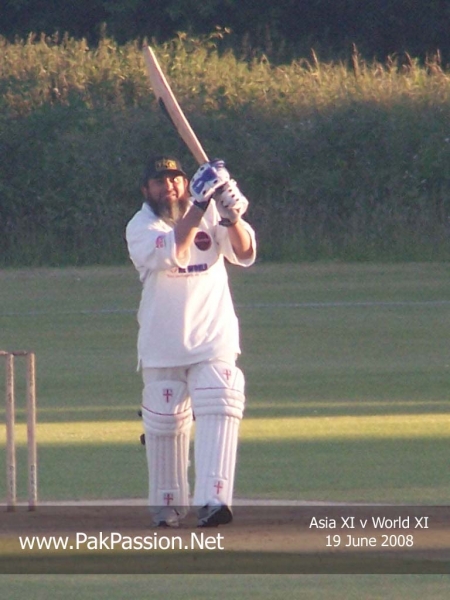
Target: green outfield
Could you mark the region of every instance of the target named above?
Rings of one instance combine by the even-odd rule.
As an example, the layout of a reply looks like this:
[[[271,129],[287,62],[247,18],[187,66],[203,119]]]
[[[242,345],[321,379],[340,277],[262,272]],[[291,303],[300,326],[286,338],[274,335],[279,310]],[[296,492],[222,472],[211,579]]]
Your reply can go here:
[[[78,575],[73,577],[3,576],[0,580],[3,590],[8,591],[7,600],[21,600],[25,597],[30,597],[34,600],[83,600],[91,598],[98,600],[121,600],[126,597],[138,600],[150,597],[159,599],[168,598],[172,600],[209,600],[220,592],[220,598],[243,600],[286,600],[286,598],[299,598],[309,600],[407,600],[447,600],[450,586],[450,576],[343,576],[297,576],[293,575],[275,576],[243,576],[231,575],[197,576],[193,575],[175,576],[118,576],[112,575],[83,577]]]
[[[448,455],[450,432],[450,265],[443,263],[365,265],[361,264],[320,263],[316,264],[258,264],[247,271],[230,268],[230,277],[240,323],[243,353],[240,362],[247,379],[247,411],[242,427],[235,495],[243,498],[418,504],[449,504]],[[147,483],[145,455],[139,440],[141,425],[137,412],[140,403],[141,381],[136,369],[136,315],[140,289],[132,266],[0,271],[0,346],[5,349],[33,349],[37,354],[39,494],[42,500],[117,498],[145,498]],[[377,576],[236,577],[226,579],[231,598],[282,598],[301,586],[307,598],[445,598],[449,580],[438,576],[390,577],[381,585]],[[119,591],[136,589],[137,597],[147,592],[148,578],[78,577],[96,598],[121,598]],[[184,587],[185,578],[174,576],[167,580],[152,576],[156,592],[173,598],[210,597],[211,576],[191,577],[192,595]],[[25,495],[25,433],[23,403],[23,365],[17,364],[18,395],[19,493]],[[11,590],[8,598],[24,597],[24,589],[32,580],[36,598],[44,598],[46,585],[58,587],[58,579],[6,576],[0,578]],[[0,431],[0,461],[4,463],[5,433]],[[5,497],[5,477],[0,477],[0,499]],[[250,581],[252,589],[245,594],[242,587]],[[67,577],[68,590],[76,579]]]

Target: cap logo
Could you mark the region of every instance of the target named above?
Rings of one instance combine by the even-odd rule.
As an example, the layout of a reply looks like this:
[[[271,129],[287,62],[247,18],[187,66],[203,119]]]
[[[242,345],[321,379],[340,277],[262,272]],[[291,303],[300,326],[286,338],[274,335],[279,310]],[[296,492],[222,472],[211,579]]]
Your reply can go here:
[[[155,162],[155,170],[159,172],[159,171],[172,170],[178,170],[178,166],[174,160],[166,159],[162,159]]]

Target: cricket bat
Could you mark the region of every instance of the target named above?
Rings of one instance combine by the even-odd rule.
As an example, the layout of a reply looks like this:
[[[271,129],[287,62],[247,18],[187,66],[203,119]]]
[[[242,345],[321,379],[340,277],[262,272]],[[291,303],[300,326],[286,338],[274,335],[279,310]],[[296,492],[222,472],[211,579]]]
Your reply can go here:
[[[202,164],[209,161],[209,159],[196,135],[191,127],[180,106],[159,64],[155,54],[150,46],[145,46],[143,52],[146,66],[151,85],[159,105],[163,111],[169,118],[178,133],[198,163]]]

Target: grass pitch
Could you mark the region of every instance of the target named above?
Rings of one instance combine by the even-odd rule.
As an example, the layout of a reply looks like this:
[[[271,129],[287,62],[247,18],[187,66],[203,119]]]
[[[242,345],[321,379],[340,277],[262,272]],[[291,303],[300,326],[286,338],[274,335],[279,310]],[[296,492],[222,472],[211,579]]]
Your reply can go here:
[[[230,269],[231,283],[240,320],[243,353],[240,362],[247,379],[247,411],[242,427],[236,494],[247,497],[358,502],[444,503],[448,502],[447,449],[450,432],[450,402],[447,395],[450,376],[450,289],[448,264],[356,265],[332,264],[302,265],[259,264],[248,270]],[[141,391],[140,375],[136,371],[136,311],[141,290],[132,266],[106,268],[13,270],[0,271],[2,298],[0,317],[2,347],[32,349],[37,352],[39,469],[40,497],[46,499],[145,497],[147,484],[144,452],[138,441],[142,426],[137,415]],[[25,432],[18,427],[19,466],[24,474]],[[23,380],[21,362],[17,362],[18,404],[20,410]],[[0,477],[0,494],[5,495],[4,480]],[[4,432],[0,437],[0,448],[4,453]],[[24,411],[19,410],[18,421],[24,421]]]

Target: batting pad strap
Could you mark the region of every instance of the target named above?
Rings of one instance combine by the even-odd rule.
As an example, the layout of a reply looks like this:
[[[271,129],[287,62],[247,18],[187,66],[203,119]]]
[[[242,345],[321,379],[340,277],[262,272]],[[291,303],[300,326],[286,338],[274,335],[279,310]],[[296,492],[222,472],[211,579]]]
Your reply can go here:
[[[189,387],[192,399],[193,409],[196,416],[217,415],[224,415],[236,418],[240,420],[243,416],[245,401],[245,383],[243,373],[237,366],[219,361],[201,365]]]
[[[169,415],[162,415],[153,412],[143,407],[142,413],[143,423],[146,432],[156,436],[163,436],[171,433],[176,434],[190,428],[192,421],[192,412],[190,408],[182,413],[180,413]]]

